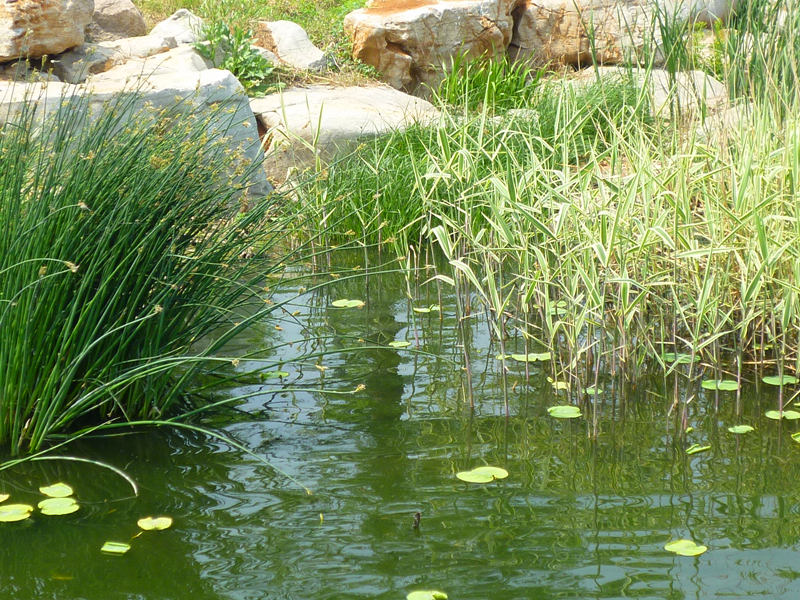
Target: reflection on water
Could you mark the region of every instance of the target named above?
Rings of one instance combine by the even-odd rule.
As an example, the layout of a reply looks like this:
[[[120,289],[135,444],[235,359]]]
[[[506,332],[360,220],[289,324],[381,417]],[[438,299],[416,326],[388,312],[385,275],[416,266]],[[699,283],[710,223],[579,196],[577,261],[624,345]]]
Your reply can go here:
[[[127,470],[142,486],[139,498],[130,498],[126,483],[109,472],[83,464],[55,462],[32,463],[2,474],[2,487],[18,501],[38,502],[37,486],[62,480],[74,486],[82,510],[68,517],[42,517],[0,527],[0,574],[4,598],[280,599],[403,598],[412,588],[442,588],[453,600],[579,598],[800,598],[797,560],[800,534],[800,447],[788,438],[794,424],[777,424],[760,417],[774,397],[747,391],[744,414],[736,417],[734,402],[721,395],[717,413],[707,398],[691,404],[689,443],[711,443],[711,451],[687,457],[667,413],[672,385],[657,378],[602,402],[599,440],[589,440],[586,421],[555,421],[544,410],[556,400],[538,364],[526,382],[523,369],[510,365],[512,419],[505,420],[496,361],[480,324],[469,342],[475,361],[476,410],[472,415],[463,400],[460,371],[450,336],[455,319],[444,297],[442,315],[411,313],[399,277],[370,278],[368,296],[363,280],[343,281],[329,291],[302,296],[288,310],[302,313],[281,323],[281,332],[264,326],[258,334],[294,342],[276,360],[308,355],[301,363],[282,365],[289,377],[262,382],[230,393],[258,392],[239,407],[263,418],[240,416],[224,430],[312,489],[310,496],[253,458],[200,435],[161,430],[84,442],[70,452],[106,460]],[[506,467],[511,477],[484,487],[460,483],[454,473],[486,463]],[[710,547],[698,558],[675,557],[662,549],[665,541],[686,536]],[[175,517],[173,529],[134,536],[138,517],[163,513]],[[134,548],[124,557],[104,556],[98,550],[105,540],[129,541]],[[340,297],[367,299],[364,309],[327,309],[330,300]],[[735,437],[725,429],[736,422],[756,425],[754,433]],[[412,350],[368,349],[395,340],[411,340]],[[230,350],[234,356],[257,344],[253,333]],[[440,302],[434,289],[426,290],[417,303],[423,306]],[[351,391],[363,383],[365,390],[347,396],[323,393]],[[418,531],[411,526],[416,511],[423,513]]]

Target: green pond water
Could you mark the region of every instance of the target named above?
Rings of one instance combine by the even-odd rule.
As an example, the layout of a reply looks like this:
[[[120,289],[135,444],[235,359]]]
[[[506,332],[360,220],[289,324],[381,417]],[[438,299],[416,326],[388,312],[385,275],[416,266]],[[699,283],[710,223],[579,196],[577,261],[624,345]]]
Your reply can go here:
[[[280,320],[256,327],[229,349],[233,357],[269,343],[294,342],[264,357],[271,361],[311,355],[276,368],[289,374],[229,390],[229,394],[253,394],[232,411],[209,422],[310,488],[312,496],[254,458],[222,442],[196,433],[161,430],[85,441],[70,447],[67,453],[106,461],[125,470],[141,487],[135,499],[127,483],[107,470],[72,462],[34,462],[0,473],[0,485],[15,501],[37,503],[39,486],[63,480],[73,486],[82,508],[75,514],[0,524],[0,597],[19,599],[402,599],[413,589],[439,589],[453,600],[580,598],[800,598],[800,446],[789,438],[798,425],[764,419],[763,412],[776,406],[775,389],[747,387],[738,417],[734,393],[722,393],[704,392],[688,407],[691,432],[684,441],[674,438],[675,420],[667,415],[673,383],[656,377],[620,393],[604,380],[606,391],[598,408],[601,433],[597,441],[589,440],[587,418],[567,421],[550,418],[545,409],[558,402],[539,364],[509,364],[511,418],[505,419],[498,367],[483,324],[476,322],[469,344],[474,363],[475,412],[464,401],[451,300],[445,292],[440,301],[434,285],[412,290],[420,307],[442,302],[442,313],[415,314],[410,309],[401,277],[372,275],[367,279],[343,279],[327,290],[299,295]],[[510,476],[481,486],[458,481],[456,472],[485,464],[505,467]],[[710,548],[700,557],[680,557],[663,550],[665,542],[687,537]],[[136,535],[139,517],[164,514],[175,518],[171,529]],[[132,544],[125,556],[107,556],[98,550],[107,539]],[[366,299],[364,308],[332,309],[330,302],[338,298]],[[409,349],[366,348],[395,340],[412,341]],[[738,437],[726,429],[741,422],[755,426],[755,431]],[[711,450],[687,457],[685,450],[690,443],[711,444]],[[360,384],[366,389],[352,395],[329,395],[318,391],[350,391]],[[290,298],[296,290],[288,286],[275,299]],[[422,513],[419,529],[412,527],[415,512]],[[244,360],[235,368],[246,370],[254,363]]]

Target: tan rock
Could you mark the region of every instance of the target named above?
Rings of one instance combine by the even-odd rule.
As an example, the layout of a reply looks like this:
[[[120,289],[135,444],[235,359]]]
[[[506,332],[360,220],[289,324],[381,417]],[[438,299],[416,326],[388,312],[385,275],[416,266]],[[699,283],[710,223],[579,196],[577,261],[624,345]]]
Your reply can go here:
[[[413,91],[421,84],[435,85],[441,77],[443,66],[449,64],[454,56],[461,55],[490,58],[503,54],[512,37],[513,21],[511,14],[511,0],[450,0],[429,2],[421,0],[385,0],[371,3],[370,7],[352,12],[345,17],[344,28],[352,43],[354,57],[376,68],[390,86]]]
[[[92,21],[87,32],[93,41],[106,41],[130,37],[143,36],[147,34],[147,27],[141,11],[129,0],[94,0],[95,8]]]
[[[304,29],[299,25],[290,21],[260,21],[255,32],[255,46],[265,49],[275,55],[279,61],[296,69],[319,71],[325,70],[328,66],[328,59],[320,49],[313,45]]]
[[[70,48],[81,45],[84,41],[84,29],[91,20],[94,7],[93,0],[6,0],[0,4],[0,62],[27,57],[33,58],[60,53]]]

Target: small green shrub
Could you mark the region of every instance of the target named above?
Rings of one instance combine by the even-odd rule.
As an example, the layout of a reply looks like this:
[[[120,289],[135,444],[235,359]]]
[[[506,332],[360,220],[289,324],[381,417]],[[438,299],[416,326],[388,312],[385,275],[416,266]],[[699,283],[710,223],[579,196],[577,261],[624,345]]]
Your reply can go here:
[[[230,26],[225,22],[212,22],[205,25],[203,33],[207,42],[195,44],[195,49],[206,59],[213,62],[218,67],[229,71],[234,74],[249,94],[253,95],[266,92],[273,84],[270,79],[274,69],[273,65],[252,46],[252,33],[243,29],[239,26]]]

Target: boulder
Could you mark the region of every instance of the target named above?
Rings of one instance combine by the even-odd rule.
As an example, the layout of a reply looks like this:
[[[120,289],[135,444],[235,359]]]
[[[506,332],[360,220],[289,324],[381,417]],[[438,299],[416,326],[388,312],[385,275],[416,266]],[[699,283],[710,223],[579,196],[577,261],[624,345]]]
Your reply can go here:
[[[179,9],[169,17],[159,23],[151,30],[150,35],[166,39],[173,38],[177,44],[191,44],[204,40],[203,32],[204,24],[202,19],[186,9]]]
[[[262,21],[257,24],[255,35],[255,42],[256,46],[266,49],[277,57],[280,62],[297,69],[304,70],[321,71],[328,68],[328,60],[324,53],[312,43],[302,27],[290,21],[276,21],[272,22]]]
[[[305,88],[292,88],[262,98],[250,99],[250,106],[258,122],[266,153],[265,170],[269,179],[275,183],[281,183],[287,179],[292,170],[303,170],[314,165],[317,159],[328,162],[364,138],[406,128],[416,123],[431,123],[439,118],[439,112],[428,102],[386,86],[356,87],[337,87],[316,85]]]
[[[84,43],[84,28],[90,23],[94,8],[93,0],[6,0],[0,4],[0,63],[20,58],[36,58],[46,55],[54,55]]]
[[[436,85],[441,77],[442,69],[457,55],[491,58],[503,54],[512,39],[513,22],[511,0],[450,0],[446,1],[404,0],[381,0],[372,2],[367,8],[354,11],[345,16],[344,29],[352,43],[354,57],[378,70],[386,82],[395,88],[413,91],[421,84]]]
[[[83,82],[91,74],[103,72],[120,63],[123,59],[116,51],[93,44],[84,44],[60,55],[51,61],[53,74],[63,81],[74,84]]]
[[[272,190],[261,168],[255,169],[246,181],[242,174],[246,167],[263,159],[255,119],[249,107],[247,96],[236,78],[228,71],[209,69],[198,71],[182,71],[166,70],[148,75],[132,75],[124,69],[127,64],[91,78],[85,84],[75,85],[66,83],[28,84],[0,82],[0,124],[8,121],[21,111],[34,107],[37,112],[38,126],[46,128],[48,115],[72,101],[89,101],[90,111],[97,111],[127,95],[131,100],[120,102],[119,128],[157,118],[162,109],[176,109],[187,115],[200,116],[208,119],[209,135],[222,135],[231,156],[239,158],[229,174],[230,180],[247,187],[249,196],[263,196]]]
[[[702,71],[698,70],[672,73],[662,69],[645,70],[606,66],[593,69],[585,69],[576,74],[575,80],[584,83],[595,81],[630,81],[631,76],[639,87],[647,91],[652,115],[661,118],[699,116],[729,108],[729,93],[726,85]]]
[[[87,30],[87,35],[94,42],[105,41],[131,37],[143,36],[147,34],[147,27],[141,11],[129,0],[94,0],[94,12],[92,20]]]
[[[541,65],[587,65],[595,58],[600,63],[619,63],[659,44],[660,24],[675,20],[698,19],[708,21],[727,18],[737,0],[374,0],[365,8],[351,12],[345,18],[345,32],[351,38],[354,57],[376,68],[392,87],[414,90],[420,83],[437,83],[442,71],[457,56],[493,58],[508,52],[510,57]]]

